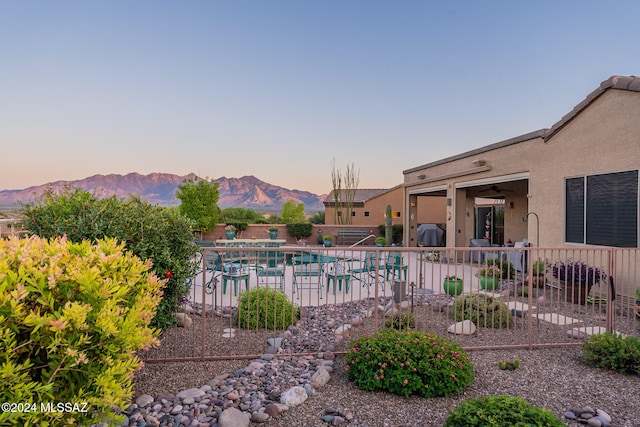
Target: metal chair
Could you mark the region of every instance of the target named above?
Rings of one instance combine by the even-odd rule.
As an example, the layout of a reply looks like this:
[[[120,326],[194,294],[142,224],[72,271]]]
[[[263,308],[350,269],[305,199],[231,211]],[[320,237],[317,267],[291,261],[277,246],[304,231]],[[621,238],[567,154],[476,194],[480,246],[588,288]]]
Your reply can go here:
[[[470,251],[471,255],[471,262],[476,263],[482,263],[489,259],[500,258],[500,254],[499,251],[493,250],[473,250],[475,251]],[[482,247],[495,248],[500,246],[496,244],[492,244],[488,240],[484,239],[470,239],[470,247]]]
[[[285,254],[281,251],[263,251],[259,253],[255,266],[256,275],[260,280],[262,282],[269,281],[269,278],[274,278],[275,282],[279,285],[281,291],[284,292],[285,259]]]
[[[386,271],[386,278],[387,282],[390,278],[401,280],[401,276],[406,283],[407,277],[408,266],[404,263],[404,259],[403,255],[399,252],[390,251],[387,256],[384,267]]]
[[[195,282],[195,278],[204,273],[205,289],[207,294],[212,294],[217,286],[219,277],[222,271],[222,265],[220,257],[215,251],[205,249],[211,246],[204,246],[204,249],[196,253],[194,261],[198,266],[198,268],[194,275],[187,280],[187,284],[190,288]],[[211,277],[207,280],[206,277],[211,273]],[[204,271],[203,268],[203,258],[205,259],[204,266]]]
[[[384,261],[380,252],[365,252],[365,256],[362,262],[361,267],[353,269],[351,271],[354,277],[362,282],[363,286],[369,287],[372,283],[380,282],[383,290],[384,290],[384,283],[385,279],[384,272],[386,271]]]
[[[322,299],[322,295],[324,268],[324,263],[317,253],[308,253],[302,252],[293,258],[293,274],[294,288],[298,298],[300,298],[300,289],[317,289],[319,293],[319,298]],[[304,279],[308,279],[307,287],[304,286]]]

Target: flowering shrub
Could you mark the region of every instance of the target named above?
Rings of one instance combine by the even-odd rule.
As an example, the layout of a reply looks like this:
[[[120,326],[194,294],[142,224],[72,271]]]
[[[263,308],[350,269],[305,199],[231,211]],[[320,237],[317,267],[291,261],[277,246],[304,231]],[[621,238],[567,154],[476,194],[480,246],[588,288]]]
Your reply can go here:
[[[226,225],[225,227],[225,231],[233,232],[237,231],[236,230],[235,226],[231,225]]]
[[[445,421],[444,427],[501,426],[532,426],[561,427],[566,425],[554,416],[553,412],[532,405],[523,398],[505,395],[494,395],[464,401],[453,411]]]
[[[89,412],[40,412],[40,406],[36,412],[0,412],[0,425],[89,425],[116,418],[113,411],[115,407],[126,408],[131,397],[133,373],[142,365],[135,352],[158,344],[157,331],[148,328],[161,298],[163,282],[149,270],[150,264],[141,261],[113,239],[98,241],[94,247],[87,241],[73,244],[64,238],[46,240],[33,237],[28,239],[0,240],[0,378],[0,400],[4,402],[31,403],[77,403]]]
[[[512,323],[512,316],[506,304],[498,299],[494,299],[493,297],[481,294],[476,294],[466,295],[464,294],[455,298],[453,309],[451,312],[456,321],[470,320],[477,326],[495,328],[508,328]]]
[[[459,345],[445,338],[421,332],[399,331],[392,329],[384,329],[371,336],[364,336],[349,344],[351,348],[345,356],[345,368],[348,378],[361,388],[370,391],[387,391],[404,396],[415,395],[426,397],[447,396],[461,391],[473,383],[475,377],[470,357]]]

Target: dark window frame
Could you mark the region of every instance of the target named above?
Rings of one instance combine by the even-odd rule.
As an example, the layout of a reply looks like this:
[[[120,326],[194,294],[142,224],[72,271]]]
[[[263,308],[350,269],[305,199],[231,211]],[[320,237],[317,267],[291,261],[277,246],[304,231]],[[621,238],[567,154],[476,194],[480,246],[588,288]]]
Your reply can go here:
[[[638,225],[640,218],[639,195],[639,170],[634,170],[627,171],[588,175],[565,179],[565,242],[600,246],[623,247],[638,247]]]

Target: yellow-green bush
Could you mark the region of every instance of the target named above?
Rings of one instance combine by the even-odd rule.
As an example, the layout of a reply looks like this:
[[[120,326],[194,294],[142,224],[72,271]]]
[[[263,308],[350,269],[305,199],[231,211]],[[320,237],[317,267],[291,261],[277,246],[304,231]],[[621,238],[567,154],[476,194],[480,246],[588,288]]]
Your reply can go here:
[[[163,281],[149,271],[150,265],[129,253],[114,239],[100,240],[94,246],[88,242],[72,243],[63,238],[48,240],[33,238],[0,240],[0,398],[1,402],[34,403],[35,412],[0,412],[0,425],[25,425],[54,426],[67,424],[86,425],[115,418],[115,407],[125,408],[131,398],[134,373],[142,364],[135,354],[137,350],[157,345],[157,331],[148,327],[162,296]],[[77,408],[85,408],[89,412],[41,412],[41,404],[78,404]]]

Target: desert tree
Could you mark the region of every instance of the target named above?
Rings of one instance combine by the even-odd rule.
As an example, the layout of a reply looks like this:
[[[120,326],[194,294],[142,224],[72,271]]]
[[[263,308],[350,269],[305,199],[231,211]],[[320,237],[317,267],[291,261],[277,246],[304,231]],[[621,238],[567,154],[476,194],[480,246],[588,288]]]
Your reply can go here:
[[[308,222],[306,217],[304,213],[304,203],[296,204],[294,200],[289,200],[283,204],[282,208],[282,212],[280,216],[280,220],[283,224],[306,223]]]
[[[220,210],[217,204],[219,199],[219,195],[218,183],[212,180],[196,178],[195,180],[185,180],[178,187],[176,191],[176,197],[182,202],[179,206],[179,213],[194,221],[196,230],[206,232],[214,229],[219,221]]]
[[[352,224],[352,211],[355,198],[359,183],[359,172],[353,163],[347,165],[345,171],[336,168],[335,159],[333,159],[331,177],[332,181],[334,204],[334,223],[339,224]]]

